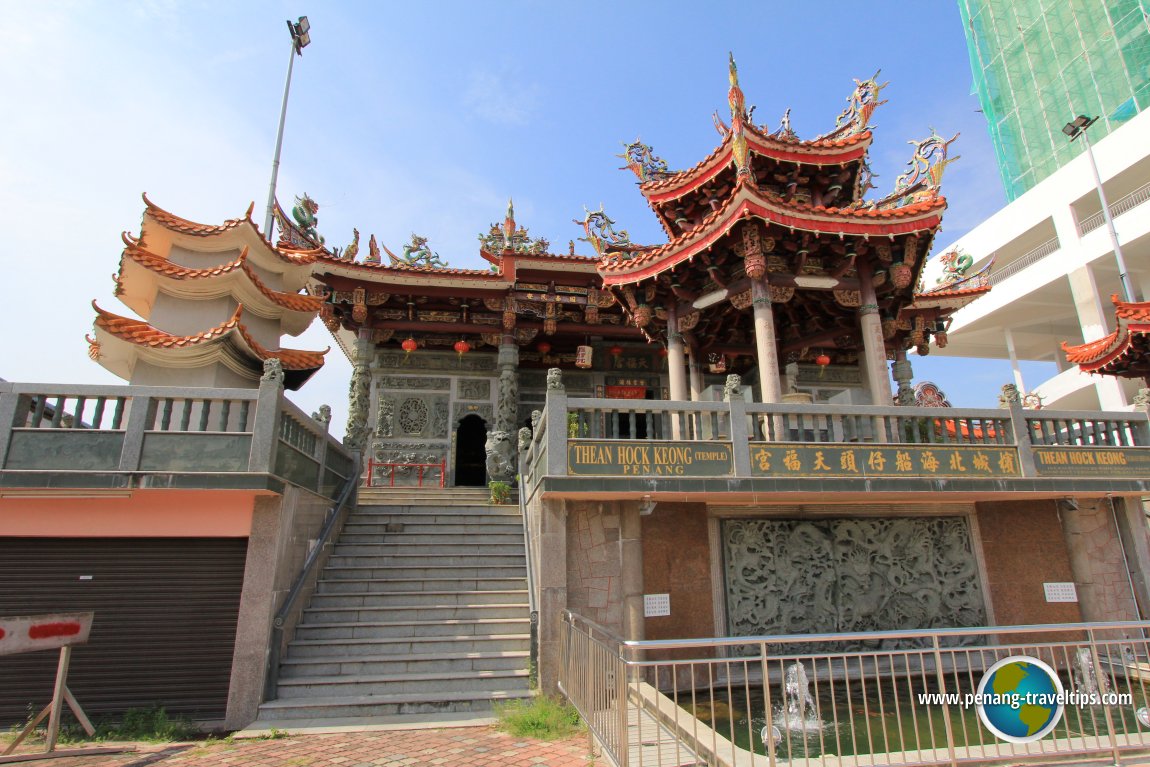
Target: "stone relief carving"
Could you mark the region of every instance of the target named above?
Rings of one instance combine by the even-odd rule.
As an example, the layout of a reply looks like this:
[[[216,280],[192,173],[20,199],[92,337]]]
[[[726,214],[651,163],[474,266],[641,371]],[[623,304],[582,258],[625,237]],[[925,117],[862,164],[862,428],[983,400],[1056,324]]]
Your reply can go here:
[[[489,400],[491,396],[491,381],[486,379],[467,379],[458,379],[457,384],[458,398],[466,400]]]
[[[349,403],[347,424],[345,434],[344,443],[350,450],[362,450],[366,449],[369,437],[367,424],[370,401],[370,373],[366,362],[355,364],[349,386]]]
[[[500,375],[498,393],[498,407],[495,419],[495,429],[505,431],[512,431],[515,425],[518,403],[518,385],[516,373],[511,369],[504,369]]]
[[[393,437],[393,429],[394,404],[390,397],[380,396],[377,404],[376,419],[376,437]]]
[[[547,387],[548,391],[564,392],[565,388],[563,384],[563,379],[562,370],[558,368],[552,368],[547,371],[546,377]]]
[[[451,423],[457,425],[466,416],[472,414],[478,415],[489,425],[493,423],[493,406],[490,404],[454,403],[452,411]]]
[[[451,379],[440,377],[416,377],[394,376],[382,376],[377,379],[377,384],[380,389],[393,390],[449,390]]]
[[[398,422],[402,433],[409,435],[420,435],[425,431],[429,418],[429,409],[427,403],[419,398],[409,397],[400,404],[398,411]]]
[[[986,617],[966,519],[958,517],[878,518],[803,520],[728,520],[722,525],[726,564],[726,593],[730,634],[738,635],[868,631],[982,625]]]
[[[496,363],[495,356],[490,354],[468,354],[461,357],[455,353],[432,354],[427,352],[405,359],[404,352],[382,351],[378,356],[378,366],[382,368],[399,368],[453,371],[461,370],[468,371],[491,371],[495,369]]]

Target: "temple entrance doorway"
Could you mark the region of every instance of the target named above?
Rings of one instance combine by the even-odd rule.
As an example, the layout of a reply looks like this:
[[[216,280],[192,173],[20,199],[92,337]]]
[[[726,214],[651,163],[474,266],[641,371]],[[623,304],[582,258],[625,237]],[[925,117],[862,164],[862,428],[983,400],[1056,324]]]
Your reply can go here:
[[[473,414],[462,418],[456,431],[455,460],[454,472],[455,486],[468,487],[485,487],[487,482],[485,461],[486,457],[485,446],[487,432],[485,422],[480,416]]]

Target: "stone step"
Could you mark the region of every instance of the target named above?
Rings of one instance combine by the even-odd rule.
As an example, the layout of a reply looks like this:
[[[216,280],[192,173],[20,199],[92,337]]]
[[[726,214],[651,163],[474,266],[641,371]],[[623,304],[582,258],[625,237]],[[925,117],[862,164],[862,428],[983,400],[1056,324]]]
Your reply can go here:
[[[345,528],[339,539],[339,547],[349,546],[394,544],[408,546],[419,545],[440,547],[451,545],[467,545],[474,544],[515,546],[523,550],[524,538],[522,530],[517,527],[507,532],[493,532],[489,530],[438,530],[431,532],[415,532],[406,530],[394,532],[350,532]]]
[[[430,542],[410,541],[404,536],[398,535],[386,542],[366,543],[345,543],[341,540],[334,548],[332,556],[366,555],[379,556],[399,555],[411,557],[430,556],[460,555],[485,557],[492,555],[522,555],[525,551],[522,534],[517,542],[488,542],[485,537],[476,536],[472,540],[463,542]]]
[[[416,655],[386,655],[353,657],[335,656],[308,658],[290,658],[284,661],[281,670],[281,678],[324,676],[446,672],[465,673],[476,671],[507,670],[521,670],[527,668],[530,653],[526,651],[504,651],[497,652],[441,653],[428,653]]]
[[[342,535],[384,535],[397,533],[432,534],[444,533],[453,534],[486,534],[490,533],[522,535],[523,529],[521,518],[506,516],[461,515],[456,519],[443,515],[414,515],[397,519],[390,515],[386,519],[381,518],[373,522],[350,517],[344,526]]]
[[[428,597],[428,604],[403,605],[391,605],[379,607],[331,607],[309,608],[303,611],[303,625],[314,626],[354,623],[370,623],[394,621],[410,621],[456,620],[477,621],[520,618],[527,616],[528,608],[526,602],[493,604],[434,604],[434,597]]]
[[[383,716],[486,711],[490,711],[494,701],[529,698],[533,694],[527,689],[512,689],[478,693],[455,693],[364,696],[352,698],[321,698],[277,700],[266,702],[260,706],[260,718],[269,720],[306,719],[344,719],[352,717]]]
[[[530,634],[514,632],[505,634],[481,635],[382,637],[366,639],[332,639],[294,640],[290,643],[287,658],[295,659],[338,656],[343,657],[355,657],[393,655],[417,656],[424,654],[448,653],[459,655],[477,652],[496,652],[529,651]]]
[[[530,624],[529,616],[519,618],[504,618],[485,620],[452,619],[432,620],[401,620],[311,624],[304,623],[297,626],[296,637],[300,641],[313,640],[368,639],[393,638],[426,638],[442,636],[469,636],[498,635],[528,632]]]
[[[317,594],[369,594],[385,590],[389,592],[456,591],[486,591],[506,589],[515,590],[523,589],[526,585],[525,568],[490,568],[507,574],[491,576],[476,574],[484,568],[467,568],[391,568],[382,576],[371,577],[359,570],[334,577],[336,573],[324,572],[328,579],[318,581]],[[408,574],[411,570],[442,571],[440,575],[428,576],[416,573]]]
[[[371,568],[378,570],[390,567],[413,569],[420,569],[469,566],[473,568],[484,568],[525,567],[525,554],[521,551],[517,554],[492,554],[462,553],[439,555],[433,555],[421,553],[397,553],[385,555],[345,555],[334,554],[330,557],[328,570],[333,574],[355,568]],[[377,574],[370,577],[382,577]]]
[[[434,695],[438,693],[467,693],[492,692],[510,689],[527,689],[528,673],[526,669],[477,671],[464,675],[450,672],[379,675],[347,675],[323,677],[300,677],[281,680],[278,690],[280,700],[306,698],[355,697],[406,694]]]
[[[443,515],[478,515],[488,517],[521,517],[519,506],[506,505],[496,506],[488,504],[478,504],[462,501],[420,504],[405,500],[377,503],[365,502],[361,500],[350,514],[348,518],[368,517],[378,515],[428,514]]]
[[[353,607],[368,608],[415,605],[482,605],[507,604],[526,605],[528,601],[527,589],[505,589],[501,590],[402,590],[372,591],[368,593],[315,593],[308,608],[316,609],[349,608]],[[388,582],[380,582],[380,586],[389,586]]]

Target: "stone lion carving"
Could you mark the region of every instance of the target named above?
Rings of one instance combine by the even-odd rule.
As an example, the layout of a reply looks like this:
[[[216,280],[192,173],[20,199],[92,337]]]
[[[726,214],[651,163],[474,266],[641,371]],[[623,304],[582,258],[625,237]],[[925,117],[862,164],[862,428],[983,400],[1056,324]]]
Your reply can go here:
[[[488,435],[485,445],[487,474],[490,481],[508,481],[514,478],[516,466],[515,456],[510,436],[508,432],[500,430],[492,430]]]
[[[727,376],[724,386],[724,401],[729,401],[741,397],[742,391],[742,380],[740,375],[736,374],[731,374]]]
[[[532,432],[537,431],[542,419],[542,411],[538,410],[534,410],[531,414],[531,428]]]
[[[1020,403],[1021,400],[1019,390],[1015,384],[1004,384],[999,397],[999,403],[1001,408],[1009,408],[1011,405]]]
[[[526,427],[521,427],[518,432],[518,448],[519,452],[524,452],[530,447],[532,436],[532,432],[530,428]]]
[[[562,379],[562,371],[558,368],[552,368],[548,370],[546,378],[547,386],[547,390],[561,392],[565,391]]]
[[[331,422],[331,407],[325,404],[319,406],[319,408],[317,412],[312,413],[313,420],[320,424],[325,426]]]
[[[281,361],[277,358],[269,357],[263,361],[263,373],[261,377],[261,381],[275,382],[282,385],[284,379],[284,375]]]
[[[1132,403],[1135,407],[1137,409],[1145,411],[1150,407],[1150,388],[1140,388],[1137,393],[1133,396]]]

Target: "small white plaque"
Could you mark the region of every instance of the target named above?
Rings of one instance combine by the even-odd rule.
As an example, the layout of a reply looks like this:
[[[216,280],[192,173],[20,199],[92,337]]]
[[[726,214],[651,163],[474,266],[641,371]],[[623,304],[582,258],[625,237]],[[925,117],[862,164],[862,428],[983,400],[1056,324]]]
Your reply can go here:
[[[1046,601],[1050,603],[1074,603],[1078,602],[1078,598],[1074,582],[1053,582],[1053,583],[1043,583]]]
[[[670,616],[670,603],[669,594],[648,594],[644,596],[644,616],[649,617]]]

